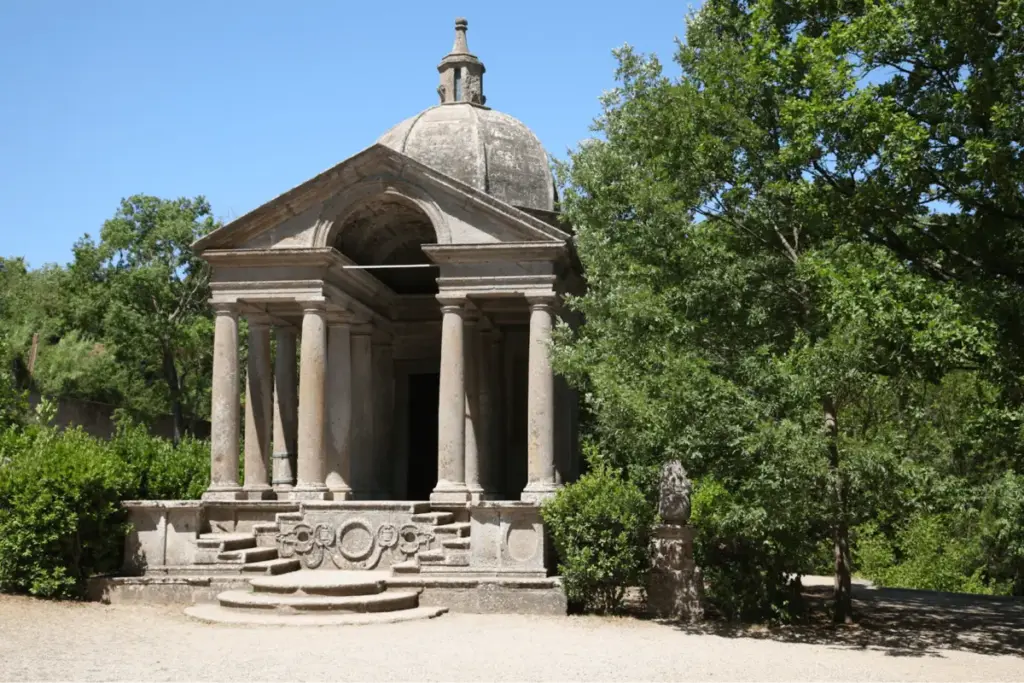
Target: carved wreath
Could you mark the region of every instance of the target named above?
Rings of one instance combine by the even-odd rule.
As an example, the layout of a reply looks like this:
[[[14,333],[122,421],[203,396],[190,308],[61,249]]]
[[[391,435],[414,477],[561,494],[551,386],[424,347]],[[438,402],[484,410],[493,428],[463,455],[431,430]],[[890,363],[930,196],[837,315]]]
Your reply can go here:
[[[370,569],[375,568],[386,550],[400,553],[403,559],[407,559],[430,545],[435,539],[434,534],[412,523],[403,524],[400,528],[391,523],[380,524],[375,534],[368,522],[358,518],[345,521],[336,531],[329,524],[319,523],[314,526],[304,523],[297,524],[289,531],[278,535],[279,555],[284,558],[298,556],[303,565],[311,569],[319,567],[323,562],[325,555],[329,555],[336,567],[343,568],[353,568]],[[348,547],[343,543],[346,535],[354,529],[363,529],[367,534],[367,542],[364,546]]]

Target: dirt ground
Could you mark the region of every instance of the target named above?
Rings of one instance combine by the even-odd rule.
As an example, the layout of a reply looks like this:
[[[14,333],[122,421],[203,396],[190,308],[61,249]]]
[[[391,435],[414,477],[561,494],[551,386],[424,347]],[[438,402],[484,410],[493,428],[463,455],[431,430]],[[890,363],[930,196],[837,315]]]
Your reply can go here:
[[[138,680],[142,681],[389,680],[473,681],[482,680],[691,680],[1024,681],[1024,602],[859,587],[856,591],[857,626],[833,628],[823,617],[801,626],[778,628],[728,626],[718,622],[686,627],[631,618],[541,617],[449,614],[430,621],[359,627],[231,627],[191,622],[178,607],[113,606],[43,602],[25,598],[0,597],[0,680]],[[824,600],[825,589],[812,587],[816,600]]]

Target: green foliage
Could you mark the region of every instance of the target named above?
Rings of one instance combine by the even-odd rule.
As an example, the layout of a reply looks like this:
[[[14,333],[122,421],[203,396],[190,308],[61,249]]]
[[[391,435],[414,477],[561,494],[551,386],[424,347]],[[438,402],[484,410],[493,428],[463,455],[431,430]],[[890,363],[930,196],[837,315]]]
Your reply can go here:
[[[858,529],[857,562],[862,574],[880,585],[901,588],[911,588],[951,592],[990,594],[1006,592],[1006,587],[986,581],[980,540],[970,521],[959,519],[949,514],[917,515],[899,532],[894,540],[882,535],[869,523]]]
[[[123,201],[114,217],[103,224],[98,243],[86,235],[74,245],[74,259],[66,268],[52,265],[30,271],[22,259],[0,260],[0,333],[9,336],[18,386],[35,388],[52,396],[70,396],[113,404],[142,419],[169,414],[174,417],[176,439],[183,436],[188,418],[203,418],[208,412],[212,338],[212,325],[209,307],[209,273],[206,264],[191,252],[191,243],[217,227],[205,198],[166,200],[137,194]],[[29,378],[28,361],[33,335],[38,335],[39,347],[33,377]]]
[[[594,438],[605,460],[648,490],[659,462],[678,457],[702,486],[698,544],[712,597],[726,616],[784,618],[795,611],[791,578],[819,567],[827,544],[838,576],[848,576],[850,529],[872,522],[884,542],[861,554],[914,581],[925,581],[924,566],[939,563],[934,585],[949,585],[958,571],[964,586],[995,592],[1014,574],[1013,487],[990,510],[1006,524],[976,522],[992,478],[1022,462],[1020,350],[1024,164],[1018,142],[1024,135],[1018,78],[1024,57],[1021,2],[781,3],[764,0],[708,0],[691,18],[675,59],[682,73],[668,78],[658,59],[619,49],[618,87],[605,96],[595,128],[601,137],[582,144],[560,168],[564,214],[573,227],[589,290],[570,304],[585,325],[557,330],[555,364],[586,397]],[[975,545],[957,553],[938,541],[936,520],[973,520],[964,532],[987,538],[983,562]],[[849,613],[839,592],[836,618]]]
[[[117,435],[109,442],[110,449],[127,467],[133,474],[135,485],[134,498],[144,500],[198,500],[209,484],[210,466],[210,442],[187,436],[176,446],[168,440],[151,436],[143,425],[125,419],[118,423]]]
[[[8,429],[0,438],[0,452],[4,461],[0,468],[0,590],[7,592],[24,592],[41,597],[73,597],[82,595],[87,578],[93,573],[112,570],[118,566],[125,528],[123,511],[119,510],[119,501],[132,490],[133,480],[123,463],[99,442],[79,431],[69,431],[58,435],[44,429],[29,437]]]
[[[559,570],[567,597],[571,603],[602,613],[616,611],[621,608],[626,587],[643,585],[648,565],[648,539],[655,515],[654,508],[637,487],[612,469],[598,463],[576,482],[564,487],[542,507],[542,515],[559,557]]]
[[[4,430],[12,426],[23,424],[27,420],[28,410],[28,405],[25,393],[18,388],[16,379],[11,371],[13,357],[9,345],[4,337],[0,334],[0,430]]]
[[[728,619],[757,619],[765,616],[782,621],[789,621],[800,613],[802,606],[793,568],[811,562],[815,550],[809,530],[805,541],[790,537],[792,530],[786,523],[771,519],[771,515],[765,509],[742,504],[740,499],[714,478],[705,478],[694,489],[691,522],[697,530],[694,552],[697,564],[703,569],[706,587],[706,598],[721,616]]]
[[[1008,586],[1013,595],[1024,595],[1024,475],[1007,473],[991,487],[982,512],[980,541],[988,575]]]
[[[77,429],[60,432],[49,427],[10,428],[0,434],[0,591],[63,598],[82,596],[89,576],[119,568],[127,525],[120,501],[128,499],[197,499],[209,480],[209,444],[186,438],[178,449],[166,440],[148,436],[142,427],[122,424],[116,438],[110,442],[98,440]]]

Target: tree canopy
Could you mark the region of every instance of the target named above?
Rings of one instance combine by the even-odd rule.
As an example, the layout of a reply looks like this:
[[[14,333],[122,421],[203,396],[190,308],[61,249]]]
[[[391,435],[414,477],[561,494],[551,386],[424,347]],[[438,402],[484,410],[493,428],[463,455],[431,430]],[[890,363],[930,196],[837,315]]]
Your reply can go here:
[[[139,417],[174,416],[175,440],[179,440],[191,421],[208,415],[209,377],[212,336],[208,267],[191,252],[191,243],[218,226],[205,198],[166,200],[140,194],[124,199],[114,216],[102,225],[98,242],[86,234],[75,244],[71,264],[29,270],[22,259],[5,259],[0,266],[0,327],[9,344],[8,362],[13,364],[20,383],[52,396],[72,396],[114,404]],[[34,336],[37,340],[36,361],[29,378],[29,364]]]
[[[668,76],[657,58],[619,49],[618,87],[603,97],[596,138],[580,146],[561,169],[566,217],[575,228],[589,291],[573,303],[587,321],[576,332],[561,328],[557,364],[588,397],[592,438],[605,458],[644,480],[667,457],[679,457],[698,479],[698,521],[703,530],[700,552],[723,609],[739,616],[789,609],[794,577],[829,564],[836,575],[836,619],[850,619],[851,543],[866,537],[892,556],[886,568],[901,561],[901,540],[942,528],[965,528],[975,540],[987,505],[1009,489],[994,478],[1020,464],[1020,408],[1019,289],[1022,192],[1021,138],[1022,2],[989,0],[878,2],[709,0],[690,19],[676,55],[680,76]],[[987,590],[1021,587],[1021,573],[980,550],[967,567]]]

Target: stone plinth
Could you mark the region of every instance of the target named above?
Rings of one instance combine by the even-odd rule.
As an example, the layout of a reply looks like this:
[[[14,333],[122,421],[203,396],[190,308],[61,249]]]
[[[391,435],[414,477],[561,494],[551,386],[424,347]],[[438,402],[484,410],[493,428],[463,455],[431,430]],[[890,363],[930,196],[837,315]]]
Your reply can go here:
[[[693,528],[687,525],[663,524],[655,528],[652,540],[652,564],[647,585],[647,608],[650,615],[664,619],[694,621],[703,618],[703,590],[701,574],[693,559]]]
[[[484,501],[470,506],[469,511],[471,527],[471,568],[475,571],[488,571],[500,574],[509,573],[524,576],[546,576],[545,560],[547,555],[547,542],[538,506],[518,501]]]

